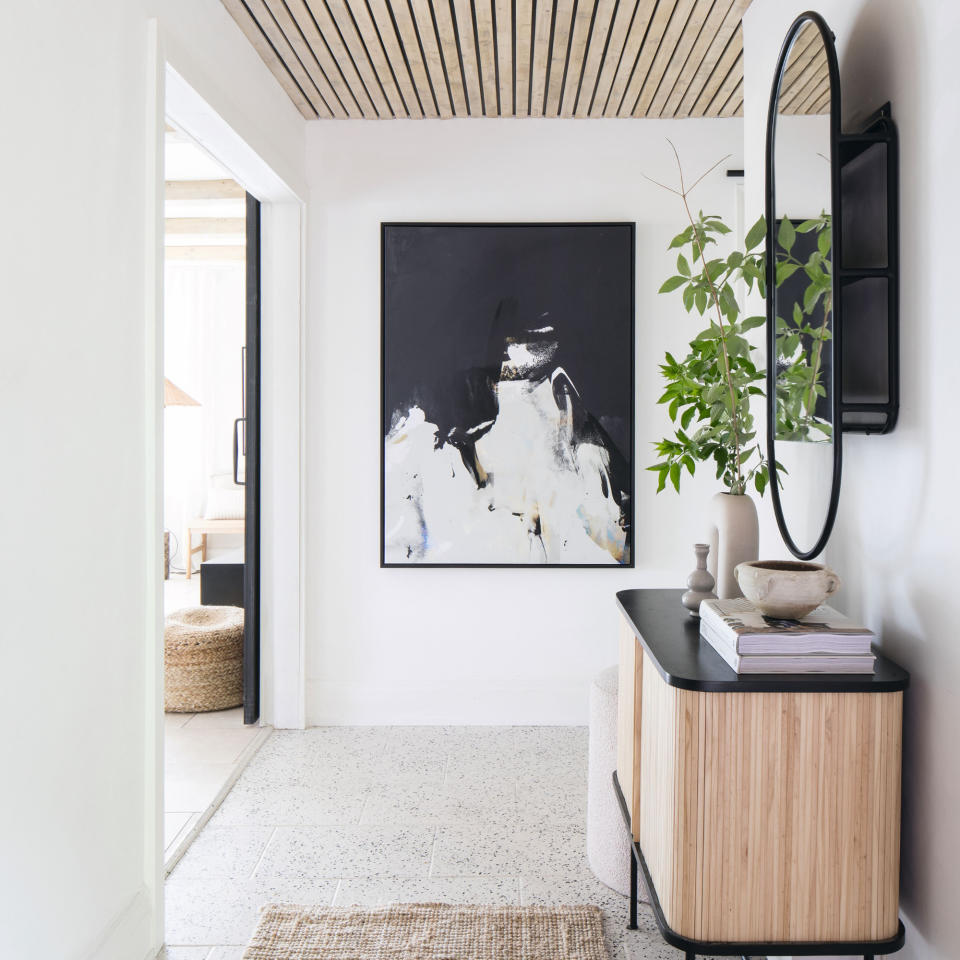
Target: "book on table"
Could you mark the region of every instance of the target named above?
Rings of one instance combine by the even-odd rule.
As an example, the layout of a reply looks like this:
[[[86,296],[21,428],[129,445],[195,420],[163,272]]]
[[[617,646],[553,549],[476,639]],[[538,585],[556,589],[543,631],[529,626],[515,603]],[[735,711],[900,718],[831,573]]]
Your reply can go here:
[[[870,656],[875,634],[866,627],[856,623],[827,605],[822,605],[800,620],[777,619],[765,617],[745,598],[719,600],[704,600],[700,605],[701,628],[709,624],[717,637],[724,640],[738,655],[788,655],[797,656],[817,654],[856,656]]]
[[[742,653],[737,651],[733,641],[714,627],[713,623],[701,616],[701,636],[737,674],[797,674],[804,673],[849,674],[872,673],[874,669],[875,656],[870,652],[863,654],[827,653]]]

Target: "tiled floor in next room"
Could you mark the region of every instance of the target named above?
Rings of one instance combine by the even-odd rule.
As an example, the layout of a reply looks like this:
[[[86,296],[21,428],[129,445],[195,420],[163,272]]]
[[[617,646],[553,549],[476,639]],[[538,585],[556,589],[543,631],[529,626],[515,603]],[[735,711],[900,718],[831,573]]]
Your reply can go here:
[[[640,931],[626,932],[627,901],[592,877],[585,855],[587,729],[560,727],[493,728],[489,727],[327,727],[301,731],[276,731],[264,745],[168,879],[166,890],[167,960],[238,960],[255,926],[259,907],[270,901],[340,905],[416,901],[521,904],[544,903],[594,903],[605,909],[611,960],[656,960],[683,956],[662,943],[648,908],[641,904]]]

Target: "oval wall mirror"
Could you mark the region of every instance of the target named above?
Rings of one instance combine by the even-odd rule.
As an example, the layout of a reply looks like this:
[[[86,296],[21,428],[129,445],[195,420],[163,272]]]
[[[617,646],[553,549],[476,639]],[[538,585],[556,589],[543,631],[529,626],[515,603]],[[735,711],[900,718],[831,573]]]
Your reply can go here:
[[[837,510],[841,475],[840,328],[834,252],[839,246],[839,183],[837,157],[840,102],[837,60],[832,34],[820,15],[806,12],[791,25],[779,57],[770,100],[766,146],[768,454],[773,505],[783,539],[795,557],[808,560],[821,552],[830,534]]]

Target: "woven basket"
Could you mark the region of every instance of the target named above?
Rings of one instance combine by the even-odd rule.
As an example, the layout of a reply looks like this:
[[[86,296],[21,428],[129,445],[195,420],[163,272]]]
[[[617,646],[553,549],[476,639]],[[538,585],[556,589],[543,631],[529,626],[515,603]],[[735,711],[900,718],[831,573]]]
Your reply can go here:
[[[244,613],[242,608],[230,606],[201,606],[184,608],[167,616],[165,624],[165,684],[164,703],[166,712],[182,713],[208,712],[242,705],[242,666]]]

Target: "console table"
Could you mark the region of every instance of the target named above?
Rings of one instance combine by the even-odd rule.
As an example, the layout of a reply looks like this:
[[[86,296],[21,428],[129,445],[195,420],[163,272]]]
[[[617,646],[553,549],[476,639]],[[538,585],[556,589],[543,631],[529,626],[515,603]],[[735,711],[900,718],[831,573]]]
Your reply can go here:
[[[617,770],[613,782],[632,838],[630,926],[636,927],[638,867],[643,873],[655,918],[664,939],[692,960],[698,955],[873,955],[895,952],[904,944],[904,928],[898,917],[902,706],[908,673],[878,654],[873,675],[737,675],[699,635],[699,624],[680,604],[681,590],[627,590],[616,594],[621,615]]]

